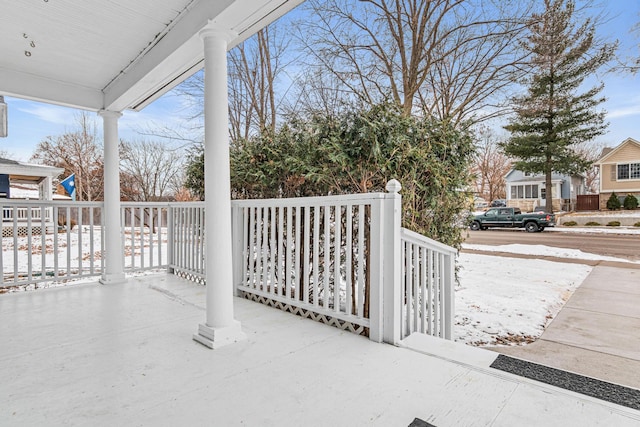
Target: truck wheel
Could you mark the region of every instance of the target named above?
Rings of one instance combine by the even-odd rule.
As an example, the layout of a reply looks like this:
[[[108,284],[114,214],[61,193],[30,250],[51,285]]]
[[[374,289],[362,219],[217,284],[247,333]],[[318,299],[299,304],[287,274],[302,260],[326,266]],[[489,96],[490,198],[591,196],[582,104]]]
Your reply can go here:
[[[525,224],[525,230],[528,232],[537,232],[539,229],[538,225],[534,222],[529,222]]]
[[[473,221],[470,226],[470,229],[476,231],[481,229],[480,223],[477,221]]]

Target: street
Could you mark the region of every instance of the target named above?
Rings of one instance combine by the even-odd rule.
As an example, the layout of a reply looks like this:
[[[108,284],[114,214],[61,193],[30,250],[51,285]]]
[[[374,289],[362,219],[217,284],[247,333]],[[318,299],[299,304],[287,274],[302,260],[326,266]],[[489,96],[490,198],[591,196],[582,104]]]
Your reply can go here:
[[[491,229],[484,231],[474,231],[468,230],[468,237],[464,243],[480,245],[506,245],[510,244],[543,245],[561,248],[578,249],[584,252],[636,261],[640,261],[640,235],[583,233],[569,232],[546,231],[539,233],[528,233],[521,229]]]

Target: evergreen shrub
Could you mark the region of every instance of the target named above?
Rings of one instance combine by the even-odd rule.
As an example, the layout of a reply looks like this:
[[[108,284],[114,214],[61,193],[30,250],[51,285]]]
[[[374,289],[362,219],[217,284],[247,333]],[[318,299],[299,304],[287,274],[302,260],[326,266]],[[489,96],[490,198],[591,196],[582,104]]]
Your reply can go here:
[[[628,210],[633,210],[638,208],[638,199],[632,194],[628,194],[625,198],[623,204],[624,208]]]
[[[611,210],[615,210],[620,209],[621,205],[620,201],[616,193],[614,192],[613,192],[607,201],[607,209]]]

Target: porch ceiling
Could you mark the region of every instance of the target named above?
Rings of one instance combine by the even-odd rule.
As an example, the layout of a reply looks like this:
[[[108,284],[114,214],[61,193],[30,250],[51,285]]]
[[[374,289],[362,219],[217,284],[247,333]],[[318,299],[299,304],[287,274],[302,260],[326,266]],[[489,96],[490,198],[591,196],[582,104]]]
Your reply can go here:
[[[95,111],[102,109],[121,111],[125,109],[140,110],[202,67],[203,54],[198,32],[211,20],[239,35],[228,44],[231,48],[298,5],[304,0],[114,0],[108,2],[101,0],[26,0],[22,1],[0,0],[0,94]]]

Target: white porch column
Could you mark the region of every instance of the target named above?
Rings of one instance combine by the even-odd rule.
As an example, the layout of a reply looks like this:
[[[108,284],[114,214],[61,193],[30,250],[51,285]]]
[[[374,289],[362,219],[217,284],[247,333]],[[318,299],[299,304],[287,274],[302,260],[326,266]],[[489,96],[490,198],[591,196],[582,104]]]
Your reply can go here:
[[[211,22],[199,33],[204,42],[205,126],[204,159],[205,181],[205,235],[206,313],[206,323],[199,325],[197,333],[192,338],[210,348],[217,348],[244,339],[240,323],[234,319],[233,299],[234,295],[232,249],[229,147],[228,129],[227,62],[226,58],[228,41],[235,35],[218,27]]]
[[[122,252],[122,234],[120,220],[120,201],[119,154],[118,119],[123,115],[119,112],[103,110],[98,113],[103,118],[104,146],[104,198],[103,219],[106,256],[105,269],[100,280],[101,284],[108,284],[121,283],[125,281]]]

